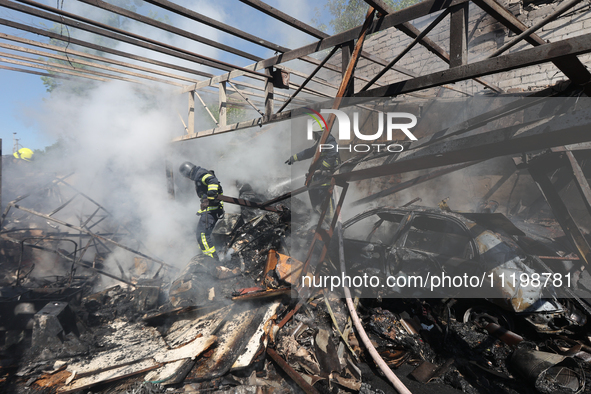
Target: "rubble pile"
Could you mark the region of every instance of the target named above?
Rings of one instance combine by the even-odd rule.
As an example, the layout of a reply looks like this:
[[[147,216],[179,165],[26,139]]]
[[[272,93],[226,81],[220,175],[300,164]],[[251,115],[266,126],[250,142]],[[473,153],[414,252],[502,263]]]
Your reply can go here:
[[[517,295],[492,286],[491,296],[478,299],[433,292],[430,298],[419,292],[406,294],[399,288],[381,289],[370,297],[355,289],[354,307],[361,323],[361,333],[340,289],[333,291],[326,286],[312,286],[306,292],[298,287],[307,264],[293,257],[305,255],[299,248],[311,242],[316,233],[307,221],[292,221],[286,203],[274,212],[244,208],[240,214],[226,214],[213,231],[222,262],[200,254],[191,259],[183,270],[174,272],[138,250],[131,264],[119,264],[120,273],[107,272],[103,263],[110,249],[99,245],[85,259],[65,248],[66,236],[45,217],[40,222],[36,214],[9,216],[3,227],[0,347],[0,390],[9,393],[195,393],[199,392],[262,393],[387,393],[395,391],[364,340],[365,334],[381,360],[410,392],[469,393],[583,393],[591,388],[591,340],[587,330],[591,309],[586,300],[590,277],[555,226],[540,228],[539,222],[510,221],[494,211],[495,204],[483,204],[484,212],[461,213],[417,207],[372,209],[343,223],[344,262],[348,274],[411,275],[447,266],[447,273],[499,270],[507,275],[551,270],[547,263],[559,258],[551,267],[561,274],[573,273],[573,293],[565,294],[558,288],[536,293],[524,286]],[[332,240],[324,259],[307,276],[336,274],[341,258]],[[62,270],[52,277],[35,275],[35,270],[47,263],[46,255],[54,256],[49,262]],[[120,233],[116,226],[110,225],[97,234],[87,234],[88,240],[107,232]],[[118,283],[103,287],[105,277]],[[117,245],[125,246],[123,232]],[[317,246],[312,258],[322,255]]]

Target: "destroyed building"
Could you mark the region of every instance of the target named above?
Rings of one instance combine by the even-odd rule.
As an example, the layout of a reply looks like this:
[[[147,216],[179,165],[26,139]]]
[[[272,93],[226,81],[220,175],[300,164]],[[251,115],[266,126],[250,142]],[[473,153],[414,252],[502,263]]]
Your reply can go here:
[[[254,0],[239,0],[226,12],[264,18],[270,32],[260,37],[210,16],[198,8],[164,0],[146,0],[139,9],[95,0],[80,0],[73,6],[22,0],[0,0],[10,19],[0,18],[2,55],[2,72],[23,72],[71,82],[79,90],[86,78],[96,80],[95,102],[120,98],[99,89],[113,79],[135,86],[131,97],[144,100],[133,116],[165,104],[157,99],[165,90],[167,134],[144,143],[151,133],[135,135],[148,165],[138,171],[118,152],[101,162],[109,175],[99,188],[93,186],[90,172],[3,160],[0,238],[0,391],[10,393],[186,393],[209,392],[254,393],[423,393],[582,393],[591,391],[591,285],[590,264],[591,194],[588,161],[591,150],[590,3],[579,1],[424,0],[399,9],[382,0],[364,0],[362,25],[331,35],[294,17],[281,5]],[[187,233],[198,201],[190,184],[178,179],[181,159],[211,163],[224,187],[226,212],[212,233],[222,261],[215,262],[198,253],[192,234],[173,242],[172,233]],[[330,134],[337,139],[341,161],[335,171],[322,168],[321,152]],[[289,170],[275,172],[289,156],[318,143],[311,160],[288,160]],[[275,22],[299,40],[297,47],[277,44],[294,41],[271,34]],[[144,189],[129,181],[140,174],[158,180]],[[104,131],[111,138],[121,137],[131,120],[113,122],[123,128]],[[323,189],[322,205],[310,205],[307,192]],[[150,144],[165,146],[164,160],[150,158]],[[135,197],[127,201],[109,194],[116,185]],[[55,115],[65,118],[83,109],[72,105]],[[141,126],[147,130],[161,118],[148,116]],[[54,23],[67,29],[42,29],[38,21]],[[245,164],[236,159],[244,149],[252,160]],[[216,41],[205,33],[209,29],[224,34]],[[147,190],[162,199],[149,202]],[[23,32],[36,34],[35,40],[22,37]],[[178,214],[162,216],[169,206]],[[181,100],[185,114],[175,113]],[[313,140],[314,122],[321,127]],[[156,28],[165,35],[146,34]],[[126,21],[117,24],[104,15]]]

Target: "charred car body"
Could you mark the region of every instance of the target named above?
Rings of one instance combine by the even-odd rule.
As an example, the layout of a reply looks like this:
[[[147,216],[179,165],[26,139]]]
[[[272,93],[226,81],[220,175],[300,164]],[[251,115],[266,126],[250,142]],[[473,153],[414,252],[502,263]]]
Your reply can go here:
[[[520,244],[526,242],[530,250],[532,240],[500,213],[457,213],[418,208],[410,209],[378,208],[357,215],[344,223],[344,253],[347,275],[370,275],[379,277],[381,285],[372,287],[373,296],[383,297],[450,298],[464,299],[464,304],[468,306],[464,317],[465,321],[475,319],[498,320],[512,327],[512,314],[522,317],[539,332],[556,333],[572,330],[585,324],[587,320],[581,309],[587,309],[585,302],[577,297],[572,290],[573,273],[554,272],[539,259],[524,252]],[[339,260],[334,247],[331,252],[334,262]],[[364,297],[370,294],[360,292]]]

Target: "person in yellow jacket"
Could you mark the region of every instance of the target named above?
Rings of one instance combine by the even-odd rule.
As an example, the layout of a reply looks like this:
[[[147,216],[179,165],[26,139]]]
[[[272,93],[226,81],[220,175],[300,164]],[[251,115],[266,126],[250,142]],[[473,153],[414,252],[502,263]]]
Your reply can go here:
[[[28,148],[21,148],[12,155],[17,159],[21,159],[29,162],[33,160],[33,156],[34,154],[32,150]]]
[[[213,172],[197,166],[189,162],[185,162],[179,167],[179,172],[185,177],[195,182],[195,188],[198,196],[201,200],[201,208],[197,213],[200,217],[196,230],[197,241],[203,253],[215,260],[219,261],[215,246],[212,241],[211,234],[217,221],[224,215],[223,202],[217,199],[218,194],[224,194],[219,181]]]

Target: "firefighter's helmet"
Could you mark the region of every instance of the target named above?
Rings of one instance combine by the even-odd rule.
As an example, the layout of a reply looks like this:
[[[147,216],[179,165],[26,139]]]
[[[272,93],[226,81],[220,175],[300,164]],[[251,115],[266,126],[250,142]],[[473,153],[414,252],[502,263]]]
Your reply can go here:
[[[316,141],[320,139],[323,133],[324,129],[319,123],[320,122],[313,122],[312,127],[314,141],[315,139]]]
[[[28,148],[22,148],[13,154],[14,158],[21,159],[27,161],[32,161],[33,159],[33,154],[34,154],[32,150]]]
[[[182,173],[180,174],[187,178],[190,178],[191,173],[196,167],[195,165],[189,162],[185,162],[181,164],[179,168],[179,172]]]

